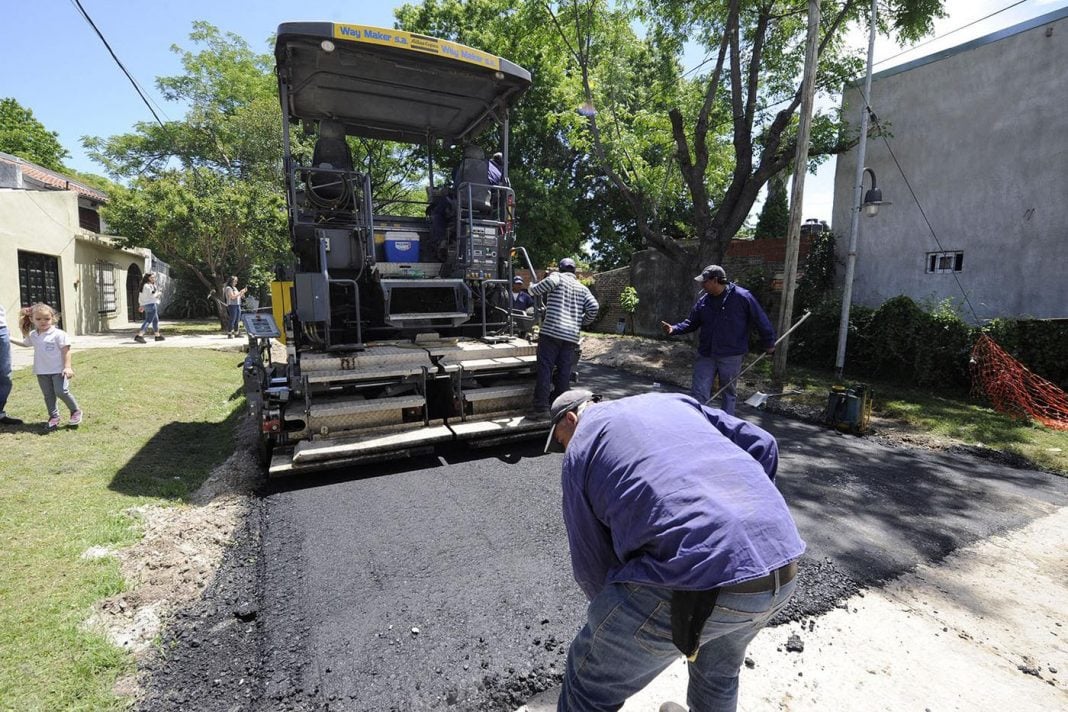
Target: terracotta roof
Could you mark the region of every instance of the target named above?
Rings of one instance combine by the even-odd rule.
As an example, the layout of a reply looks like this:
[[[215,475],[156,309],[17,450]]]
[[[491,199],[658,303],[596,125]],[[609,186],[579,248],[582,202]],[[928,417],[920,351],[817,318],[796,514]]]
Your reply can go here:
[[[0,162],[19,166],[24,177],[40,183],[49,188],[60,190],[70,190],[83,197],[103,203],[108,201],[107,195],[101,191],[97,190],[64,175],[17,157],[0,152]]]

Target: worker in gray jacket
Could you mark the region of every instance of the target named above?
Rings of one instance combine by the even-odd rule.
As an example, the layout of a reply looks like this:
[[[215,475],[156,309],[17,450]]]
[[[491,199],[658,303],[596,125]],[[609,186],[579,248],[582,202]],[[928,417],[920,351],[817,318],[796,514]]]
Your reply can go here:
[[[568,390],[581,328],[589,325],[595,320],[599,309],[599,304],[588,288],[580,283],[575,275],[576,267],[574,260],[566,258],[559,260],[557,272],[551,273],[544,279],[528,287],[529,295],[546,297],[546,312],[540,327],[537,350],[537,378],[534,393],[533,411],[531,417],[537,419],[548,419],[550,404],[553,398]]]

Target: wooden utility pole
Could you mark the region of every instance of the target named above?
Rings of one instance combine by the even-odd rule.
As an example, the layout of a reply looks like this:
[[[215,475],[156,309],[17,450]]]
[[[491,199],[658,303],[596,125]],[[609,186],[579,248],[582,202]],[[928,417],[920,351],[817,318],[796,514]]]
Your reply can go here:
[[[801,102],[795,163],[792,183],[788,230],[785,251],[783,294],[778,322],[778,334],[784,334],[791,328],[794,297],[796,285],[804,183],[806,175],[814,97],[815,80],[818,57],[820,14],[819,0],[808,0],[808,29],[804,70],[801,92]],[[785,338],[778,346],[774,358],[773,383],[781,389],[785,379],[789,339]]]

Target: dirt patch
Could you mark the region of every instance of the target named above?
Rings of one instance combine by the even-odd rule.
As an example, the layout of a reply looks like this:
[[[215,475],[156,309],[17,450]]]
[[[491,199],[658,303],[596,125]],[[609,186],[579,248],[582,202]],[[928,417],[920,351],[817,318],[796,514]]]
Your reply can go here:
[[[211,474],[185,505],[173,506],[146,505],[125,510],[143,537],[132,546],[117,550],[95,547],[83,553],[84,558],[115,557],[119,562],[128,590],[97,602],[83,625],[102,634],[115,645],[133,653],[139,663],[155,649],[154,645],[167,621],[180,609],[198,599],[215,576],[226,549],[248,509],[249,498],[262,474],[251,451],[256,433],[246,422],[239,430],[236,451]],[[135,676],[118,680],[115,690],[119,695],[137,697],[141,687]]]

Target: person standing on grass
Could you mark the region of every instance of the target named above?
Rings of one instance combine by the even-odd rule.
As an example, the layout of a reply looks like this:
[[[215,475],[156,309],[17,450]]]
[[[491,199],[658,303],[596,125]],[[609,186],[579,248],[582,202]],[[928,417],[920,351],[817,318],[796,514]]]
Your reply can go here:
[[[228,283],[224,289],[224,294],[226,306],[228,314],[228,338],[234,338],[238,335],[239,327],[239,321],[241,313],[241,300],[247,291],[247,287],[237,290],[238,276],[231,276]]]
[[[528,288],[529,295],[546,297],[545,315],[540,327],[537,349],[537,372],[533,400],[533,409],[529,417],[536,420],[548,419],[551,399],[568,390],[580,337],[580,328],[587,326],[595,320],[599,309],[599,304],[588,288],[579,282],[576,276],[576,265],[573,259],[566,258],[559,260],[558,269]]]
[[[13,385],[11,380],[12,364],[9,330],[7,324],[5,307],[0,303],[0,425],[7,426],[23,425],[22,419],[11,417],[6,413],[6,404],[12,390]]]
[[[32,347],[34,351],[33,369],[44,397],[49,416],[46,426],[49,432],[56,431],[60,422],[57,398],[63,401],[70,410],[69,426],[76,429],[82,421],[82,412],[69,389],[69,381],[75,376],[71,365],[70,340],[67,333],[54,326],[59,317],[51,306],[43,303],[38,303],[22,311],[20,322],[23,340],[14,342],[26,347]]]
[[[689,333],[700,328],[697,357],[694,366],[691,390],[691,396],[703,404],[710,399],[714,379],[718,374],[720,387],[723,391],[722,410],[731,415],[735,413],[736,393],[736,379],[740,372],[745,354],[749,351],[749,333],[754,326],[760,335],[763,348],[770,355],[775,351],[775,331],[768,317],[752,293],[727,279],[724,269],[717,265],[709,265],[694,280],[702,285],[703,293],[694,305],[686,319],[676,324],[661,322],[662,331],[668,335]]]
[[[688,659],[688,708],[695,712],[733,712],[737,708],[739,673],[749,642],[788,604],[797,586],[797,562],[806,550],[787,505],[775,484],[779,450],[772,434],[683,394],[642,394],[603,403],[589,390],[569,390],[553,402],[545,452],[563,452],[561,476],[562,506],[574,577],[589,600],[586,622],[569,647],[557,712],[616,710],[682,655]],[[664,702],[661,712],[685,710],[675,702]]]
[[[164,337],[160,334],[158,312],[158,305],[162,294],[156,284],[156,273],[148,272],[143,276],[139,298],[139,310],[144,316],[142,324],[134,340],[139,343],[146,343],[144,336],[150,327],[154,331],[154,341],[164,341]]]

